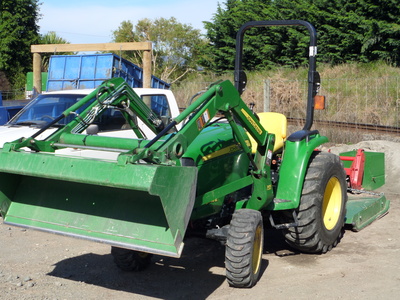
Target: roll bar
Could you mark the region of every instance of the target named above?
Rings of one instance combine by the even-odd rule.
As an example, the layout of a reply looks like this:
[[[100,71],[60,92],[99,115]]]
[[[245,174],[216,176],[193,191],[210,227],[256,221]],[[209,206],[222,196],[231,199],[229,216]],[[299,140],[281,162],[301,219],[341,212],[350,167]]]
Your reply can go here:
[[[240,94],[244,91],[247,79],[245,73],[242,69],[243,43],[244,33],[249,29],[255,27],[285,26],[305,26],[310,34],[309,59],[308,84],[307,111],[306,109],[306,122],[302,130],[308,130],[312,127],[314,115],[314,97],[317,93],[320,82],[320,78],[319,74],[316,70],[317,40],[317,34],[315,28],[309,22],[300,20],[273,20],[271,21],[253,21],[245,23],[239,30],[236,37],[236,51],[235,62],[234,81],[236,89],[238,90]]]

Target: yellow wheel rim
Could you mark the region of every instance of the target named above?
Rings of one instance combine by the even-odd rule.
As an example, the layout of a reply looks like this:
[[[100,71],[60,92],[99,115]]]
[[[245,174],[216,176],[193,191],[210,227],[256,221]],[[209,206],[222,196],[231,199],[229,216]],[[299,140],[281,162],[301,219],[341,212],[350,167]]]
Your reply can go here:
[[[252,264],[253,274],[256,274],[260,268],[262,251],[262,227],[258,225],[255,234],[255,235],[253,247]]]
[[[327,230],[331,230],[335,227],[338,222],[341,213],[342,205],[342,191],[341,187],[340,182],[337,177],[332,177],[329,181],[327,185],[324,193],[323,202],[322,216],[324,225]]]

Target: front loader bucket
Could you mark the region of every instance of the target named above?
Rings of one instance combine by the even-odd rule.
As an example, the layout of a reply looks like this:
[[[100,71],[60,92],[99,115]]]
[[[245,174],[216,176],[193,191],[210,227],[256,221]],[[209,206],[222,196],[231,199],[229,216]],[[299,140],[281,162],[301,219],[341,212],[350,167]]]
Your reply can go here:
[[[192,210],[195,196],[197,176],[197,167],[181,167],[139,164],[120,165],[115,162],[55,156],[50,154],[15,152],[0,152],[0,209],[5,223],[103,242],[116,246],[141,251],[175,257],[179,257],[183,247],[183,238]]]

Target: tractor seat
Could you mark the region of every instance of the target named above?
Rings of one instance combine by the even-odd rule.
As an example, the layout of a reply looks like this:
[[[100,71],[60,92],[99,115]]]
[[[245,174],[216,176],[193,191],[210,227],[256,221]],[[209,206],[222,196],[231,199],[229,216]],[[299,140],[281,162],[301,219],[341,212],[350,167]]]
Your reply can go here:
[[[263,112],[257,114],[259,118],[261,124],[267,132],[275,134],[275,143],[273,151],[275,152],[283,147],[287,134],[287,121],[286,116],[280,113],[270,112]],[[251,143],[251,149],[253,154],[255,153],[257,148],[257,144],[255,140],[251,136],[248,132],[247,134]]]

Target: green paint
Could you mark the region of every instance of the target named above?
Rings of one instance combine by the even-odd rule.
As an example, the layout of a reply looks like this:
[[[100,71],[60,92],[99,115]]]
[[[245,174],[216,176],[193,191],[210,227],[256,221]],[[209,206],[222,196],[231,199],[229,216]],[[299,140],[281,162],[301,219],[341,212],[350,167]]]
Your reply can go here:
[[[287,141],[286,142],[284,157],[280,170],[280,174],[274,203],[272,203],[268,208],[272,210],[279,210],[294,209],[299,206],[300,200],[304,179],[308,165],[309,160],[313,152],[319,146],[328,141],[327,137],[315,134],[308,139],[306,138],[300,141],[293,142]]]
[[[390,201],[383,195],[377,196],[373,196],[353,195],[349,197],[346,207],[347,210],[345,223],[351,225],[352,225],[353,230],[358,231],[362,229],[387,213],[390,205]]]

